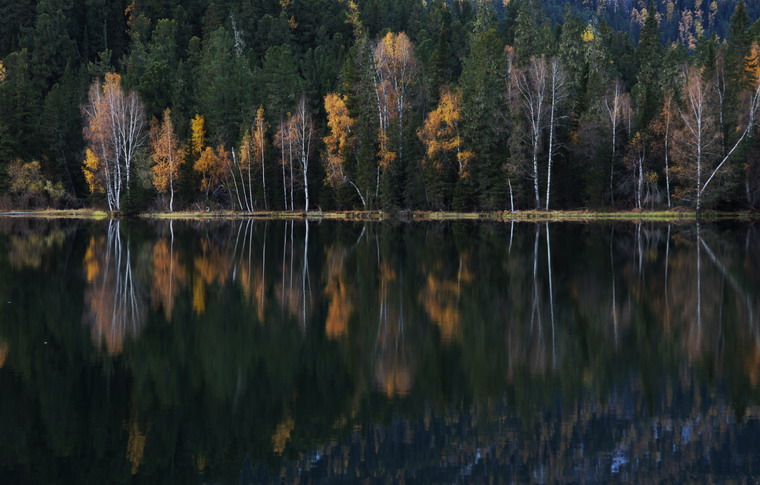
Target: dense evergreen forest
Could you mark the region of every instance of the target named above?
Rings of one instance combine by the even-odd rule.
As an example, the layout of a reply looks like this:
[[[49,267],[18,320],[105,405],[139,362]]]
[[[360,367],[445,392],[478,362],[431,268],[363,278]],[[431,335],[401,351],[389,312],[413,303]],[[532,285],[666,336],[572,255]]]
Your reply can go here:
[[[737,210],[760,206],[760,142],[757,111],[760,99],[760,2],[737,0],[540,0],[115,0],[22,0],[0,4],[0,205],[6,208],[95,206],[118,210],[314,210],[321,209],[506,210],[580,208],[711,208]]]

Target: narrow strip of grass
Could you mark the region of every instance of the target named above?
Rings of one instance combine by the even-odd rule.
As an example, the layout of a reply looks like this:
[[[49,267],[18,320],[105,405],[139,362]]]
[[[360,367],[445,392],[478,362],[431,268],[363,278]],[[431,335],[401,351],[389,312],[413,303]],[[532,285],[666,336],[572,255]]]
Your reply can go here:
[[[384,212],[378,211],[273,211],[240,212],[224,210],[226,211],[196,211],[154,212],[144,213],[139,216],[144,219],[185,220],[195,220],[218,219],[222,220],[245,219],[278,220],[305,220],[379,221],[385,220],[418,221],[441,221],[474,220],[510,222],[558,222],[627,221],[636,222],[643,221],[682,222],[695,221],[698,217],[694,211],[686,210],[652,211],[597,211],[583,210],[561,211],[535,211],[453,212],[417,211]],[[0,217],[29,217],[67,219],[102,219],[123,217],[120,213],[92,209],[60,210],[49,209],[29,211],[1,211]],[[703,211],[698,218],[706,221],[725,220],[755,220],[760,218],[760,213],[750,212],[733,212]]]
[[[71,210],[51,209],[45,209],[43,210],[30,210],[8,211],[0,211],[0,217],[23,217],[65,219],[104,219],[116,217],[118,214],[102,210],[88,209],[75,209]]]

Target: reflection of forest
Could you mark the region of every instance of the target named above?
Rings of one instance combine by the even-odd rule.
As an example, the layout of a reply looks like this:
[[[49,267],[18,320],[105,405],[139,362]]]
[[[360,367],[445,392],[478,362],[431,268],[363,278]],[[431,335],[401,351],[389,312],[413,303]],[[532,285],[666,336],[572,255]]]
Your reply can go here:
[[[2,223],[0,288],[9,301],[0,314],[0,390],[24,410],[16,421],[0,406],[0,424],[9,421],[21,445],[5,456],[19,478],[49,454],[63,460],[85,452],[103,466],[101,479],[112,473],[158,474],[171,456],[191,474],[201,471],[224,479],[241,472],[263,480],[270,476],[256,465],[267,462],[294,480],[304,472],[324,477],[437,476],[446,482],[461,474],[490,473],[520,481],[604,481],[613,473],[623,480],[677,480],[697,470],[730,476],[730,460],[756,425],[760,369],[758,233],[754,226],[623,224],[614,225],[378,224],[242,221],[153,224],[115,221],[89,224],[19,220]],[[59,473],[64,462],[53,460],[39,472]],[[89,450],[97,443],[111,451]]]

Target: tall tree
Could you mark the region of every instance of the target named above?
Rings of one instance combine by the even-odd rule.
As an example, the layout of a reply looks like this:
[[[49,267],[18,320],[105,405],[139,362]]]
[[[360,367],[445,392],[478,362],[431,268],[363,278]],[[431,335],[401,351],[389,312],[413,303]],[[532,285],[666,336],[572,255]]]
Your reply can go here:
[[[412,89],[416,83],[417,75],[417,63],[412,42],[405,33],[395,34],[390,32],[376,43],[373,51],[374,63],[374,81],[379,123],[379,132],[378,137],[380,148],[379,154],[381,171],[386,175],[398,170],[399,166],[403,167],[404,159],[404,136],[411,104]]]
[[[614,171],[616,162],[618,141],[618,133],[620,129],[620,125],[630,118],[632,113],[631,109],[630,96],[624,90],[623,83],[617,78],[613,83],[612,88],[603,101],[605,110],[608,116],[611,136],[611,157],[610,166],[609,189],[611,202],[614,207]]]
[[[638,64],[638,70],[636,84],[634,88],[634,97],[636,104],[637,121],[640,128],[646,129],[658,112],[661,105],[660,72],[662,62],[663,48],[660,39],[660,32],[656,9],[650,0],[646,13],[646,19],[642,29],[636,53]]]
[[[443,87],[437,108],[428,114],[423,124],[418,131],[418,136],[424,145],[426,151],[425,166],[432,169],[432,175],[427,178],[426,193],[434,206],[440,209],[449,208],[454,194],[450,189],[451,181],[449,175],[453,167],[456,181],[470,177],[469,164],[473,157],[473,152],[463,149],[463,142],[459,127],[461,116],[461,95]]]
[[[311,115],[305,97],[302,97],[297,106],[295,112],[290,121],[290,128],[293,138],[301,171],[304,194],[304,211],[308,213],[310,201],[309,197],[308,172],[312,146],[312,139],[314,135],[314,127]]]
[[[352,131],[356,123],[355,119],[351,117],[344,98],[336,93],[329,93],[324,100],[324,105],[327,116],[328,135],[323,138],[326,151],[325,158],[326,172],[329,184],[336,188],[343,184],[349,184],[354,188],[361,201],[363,208],[367,207],[366,199],[359,188],[353,181],[349,173],[347,162],[355,145],[355,135]]]
[[[152,127],[150,136],[151,154],[154,164],[152,168],[154,186],[159,193],[170,192],[169,211],[173,213],[173,207],[175,190],[174,185],[179,176],[179,167],[185,162],[185,149],[180,143],[171,119],[171,111],[167,108],[163,114],[163,120],[159,125],[156,121]]]
[[[472,183],[461,184],[455,202],[455,210],[473,209],[478,205],[484,209],[496,209],[504,205],[503,197],[505,192],[503,168],[505,160],[505,152],[502,139],[505,73],[506,65],[503,52],[504,46],[495,28],[490,28],[480,33],[474,34],[469,55],[464,61],[459,83],[462,98],[461,105],[462,112],[461,129],[465,149],[470,151],[476,155],[471,163]]]
[[[84,136],[90,151],[98,160],[97,170],[102,172],[102,178],[92,173],[87,163],[84,168],[86,177],[90,178],[94,177],[103,180],[109,210],[119,210],[121,206],[121,195],[123,190],[129,190],[133,162],[144,145],[146,140],[144,131],[145,119],[144,109],[136,93],[132,92],[125,93],[121,86],[121,77],[114,73],[107,73],[103,84],[96,80],[90,87],[87,105],[82,109],[85,119]]]

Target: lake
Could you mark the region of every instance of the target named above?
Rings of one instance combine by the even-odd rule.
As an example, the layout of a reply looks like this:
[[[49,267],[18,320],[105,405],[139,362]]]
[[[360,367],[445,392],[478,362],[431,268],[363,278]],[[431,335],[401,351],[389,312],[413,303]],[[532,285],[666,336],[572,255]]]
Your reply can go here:
[[[317,483],[358,481],[388,483],[556,483],[753,481],[760,468],[760,224],[726,222],[696,224],[415,222],[193,221],[86,221],[4,218],[0,226],[0,483]]]

